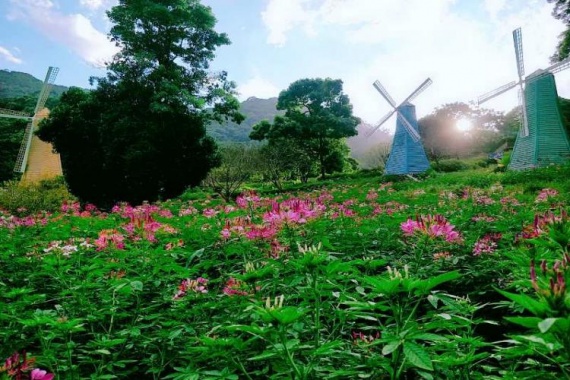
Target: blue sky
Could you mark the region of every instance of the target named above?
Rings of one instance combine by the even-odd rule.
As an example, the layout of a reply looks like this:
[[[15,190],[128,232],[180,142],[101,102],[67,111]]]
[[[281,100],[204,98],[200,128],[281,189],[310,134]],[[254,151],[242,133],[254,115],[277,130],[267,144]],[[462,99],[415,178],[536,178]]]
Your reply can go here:
[[[435,83],[415,100],[419,116],[430,113],[436,106],[455,101],[467,101],[517,78],[511,31],[522,26],[526,74],[547,66],[564,26],[551,16],[552,5],[543,0],[203,0],[204,4],[211,6],[218,20],[216,29],[229,35],[233,45],[221,47],[212,65],[213,70],[226,70],[231,80],[237,82],[241,100],[253,96],[264,98],[276,95],[297,79],[319,77],[341,78],[354,107],[355,114],[372,124],[388,111],[389,107],[371,85],[378,78],[397,102],[402,100],[427,77],[431,77]],[[104,76],[102,63],[115,52],[115,47],[105,38],[110,26],[104,11],[115,4],[117,0],[0,0],[0,68],[27,72],[43,80],[49,65],[60,67],[56,84],[88,87],[89,76]],[[485,105],[500,110],[508,110],[517,104],[517,93],[512,90]],[[556,75],[560,95],[570,98],[570,70]]]

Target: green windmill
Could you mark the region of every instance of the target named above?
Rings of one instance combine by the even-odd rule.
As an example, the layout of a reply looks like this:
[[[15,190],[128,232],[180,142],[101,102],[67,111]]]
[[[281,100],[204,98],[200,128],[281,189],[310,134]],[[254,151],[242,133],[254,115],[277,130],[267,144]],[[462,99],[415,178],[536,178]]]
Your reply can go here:
[[[519,85],[519,99],[521,114],[521,128],[517,135],[508,169],[519,170],[528,169],[563,163],[570,159],[570,143],[562,121],[558,106],[558,96],[555,81],[554,74],[570,67],[570,58],[555,64],[543,70],[537,70],[525,78],[521,29],[519,28],[513,31],[513,35],[517,66],[519,80],[511,82],[478,98],[479,105]]]

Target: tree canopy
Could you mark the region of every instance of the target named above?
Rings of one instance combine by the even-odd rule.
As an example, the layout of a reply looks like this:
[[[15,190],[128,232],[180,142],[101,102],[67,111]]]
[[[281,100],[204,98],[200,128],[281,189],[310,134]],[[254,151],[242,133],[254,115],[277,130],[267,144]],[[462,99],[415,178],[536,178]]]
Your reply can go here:
[[[317,79],[302,79],[293,83],[285,90],[280,93],[277,104],[277,109],[286,111],[283,116],[276,116],[274,122],[262,121],[254,126],[249,138],[256,140],[268,140],[270,144],[279,141],[283,143],[292,143],[310,155],[317,158],[322,178],[328,172],[338,169],[338,159],[343,150],[338,148],[345,142],[339,144],[340,139],[356,135],[356,127],[361,121],[352,114],[352,106],[347,95],[343,93],[343,82],[339,80],[315,78]]]
[[[121,50],[108,65],[106,78],[91,78],[98,87],[89,92],[74,87],[62,96],[60,104],[41,127],[39,133],[41,138],[52,143],[61,156],[64,175],[71,191],[81,199],[107,207],[118,201],[136,203],[177,196],[187,187],[199,184],[211,169],[220,163],[215,142],[206,135],[205,125],[211,120],[220,120],[225,117],[240,122],[244,117],[238,112],[239,104],[235,96],[235,84],[228,81],[226,72],[212,73],[208,69],[216,47],[230,43],[227,36],[214,30],[216,20],[210,8],[203,5],[197,0],[122,0],[106,14],[114,24],[109,35]]]
[[[554,3],[554,8],[552,14],[555,18],[562,21],[566,25],[567,29],[560,36],[560,40],[557,47],[556,51],[551,58],[551,61],[554,62],[562,61],[570,55],[570,0],[546,0],[550,3]]]
[[[490,152],[502,143],[505,137],[505,119],[503,113],[487,109],[477,109],[466,103],[450,103],[437,108],[429,115],[422,118],[418,121],[421,134],[426,152],[432,159],[448,156],[466,156],[476,153]],[[469,120],[472,124],[472,128],[469,132],[460,131],[457,127],[457,122],[461,119]]]

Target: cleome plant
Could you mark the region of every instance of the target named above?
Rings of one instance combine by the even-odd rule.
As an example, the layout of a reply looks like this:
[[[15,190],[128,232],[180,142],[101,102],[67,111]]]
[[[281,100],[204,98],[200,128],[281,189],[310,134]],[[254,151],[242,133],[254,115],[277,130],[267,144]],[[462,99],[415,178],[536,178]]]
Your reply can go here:
[[[466,379],[567,378],[570,374],[570,298],[567,286],[570,274],[570,221],[568,203],[570,166],[538,169],[532,182],[526,173],[494,173],[489,170],[427,175],[420,181],[379,182],[375,177],[351,175],[281,192],[255,191],[255,183],[235,199],[225,200],[205,190],[190,190],[178,199],[138,205],[119,204],[107,211],[68,198],[57,211],[0,210],[0,267],[0,379],[347,379]]]

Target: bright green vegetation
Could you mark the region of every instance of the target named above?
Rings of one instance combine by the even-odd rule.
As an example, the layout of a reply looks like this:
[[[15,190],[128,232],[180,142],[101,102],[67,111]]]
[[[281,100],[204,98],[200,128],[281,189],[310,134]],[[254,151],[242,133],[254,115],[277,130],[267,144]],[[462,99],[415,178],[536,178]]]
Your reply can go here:
[[[430,174],[420,181],[380,181],[376,174],[343,176],[293,186],[285,183],[283,192],[259,189],[227,202],[205,190],[188,191],[176,200],[133,208],[122,205],[109,214],[68,202],[61,212],[29,214],[24,210],[0,215],[0,358],[24,349],[36,358],[38,366],[56,374],[56,379],[220,379],[314,379],[318,378],[441,379],[567,378],[570,372],[569,261],[570,222],[568,215],[570,166],[523,172],[494,173],[489,169]]]

